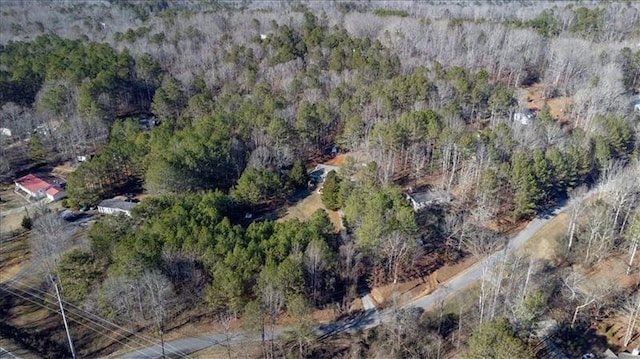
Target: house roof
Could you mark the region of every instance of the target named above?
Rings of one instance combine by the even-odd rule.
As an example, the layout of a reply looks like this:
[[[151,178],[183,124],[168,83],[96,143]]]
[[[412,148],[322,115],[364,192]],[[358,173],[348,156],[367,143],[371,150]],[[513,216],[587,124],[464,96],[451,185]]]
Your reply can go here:
[[[116,199],[106,199],[101,202],[98,206],[101,207],[110,208],[114,208],[123,210],[128,211],[132,210],[136,205],[136,203],[128,202],[122,200]]]
[[[56,186],[53,186],[46,190],[46,194],[53,196],[63,191],[62,190],[62,189]]]
[[[409,193],[409,197],[413,199],[417,203],[426,203],[434,201],[446,201],[450,200],[449,194],[443,191],[427,191],[425,192],[418,192],[410,194]]]
[[[35,193],[48,188],[52,186],[52,184],[32,174],[27,175],[15,180],[15,183],[20,185],[30,191]]]
[[[310,174],[309,172],[309,176],[312,177],[318,178],[319,177],[324,177],[332,170],[337,172],[339,168],[340,167],[330,165],[318,164]]]

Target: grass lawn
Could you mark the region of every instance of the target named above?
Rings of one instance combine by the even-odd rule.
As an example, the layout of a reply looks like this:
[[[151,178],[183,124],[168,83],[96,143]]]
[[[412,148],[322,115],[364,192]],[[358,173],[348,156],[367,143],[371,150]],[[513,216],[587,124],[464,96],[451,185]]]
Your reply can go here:
[[[322,209],[328,212],[329,216],[337,231],[340,229],[340,221],[338,213],[335,211],[327,211],[322,201],[321,195],[315,190],[310,194],[293,205],[286,208],[286,214],[277,220],[280,222],[292,219],[298,219],[304,221],[309,219],[318,209]]]

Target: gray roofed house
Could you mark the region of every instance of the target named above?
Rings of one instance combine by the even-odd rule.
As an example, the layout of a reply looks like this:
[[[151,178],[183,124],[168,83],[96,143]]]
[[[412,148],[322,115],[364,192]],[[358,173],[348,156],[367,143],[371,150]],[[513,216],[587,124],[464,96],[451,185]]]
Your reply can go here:
[[[417,211],[431,205],[447,203],[451,201],[451,195],[444,191],[434,190],[429,191],[412,193],[407,195],[407,199],[410,203],[414,210]]]
[[[98,206],[98,213],[111,214],[116,215],[121,213],[126,215],[130,217],[131,215],[131,211],[136,205],[136,203],[128,202],[123,200],[117,199],[106,199],[101,202]]]
[[[310,177],[312,181],[319,182],[323,182],[328,174],[328,173],[332,171],[332,170],[337,172],[339,168],[340,167],[330,165],[318,164],[310,174],[309,172],[309,177]]]

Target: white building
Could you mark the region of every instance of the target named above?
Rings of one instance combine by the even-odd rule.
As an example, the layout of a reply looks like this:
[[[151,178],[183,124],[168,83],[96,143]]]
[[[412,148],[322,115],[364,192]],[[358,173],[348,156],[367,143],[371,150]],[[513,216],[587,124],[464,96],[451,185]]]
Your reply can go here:
[[[108,199],[101,201],[97,208],[99,213],[109,214],[113,215],[124,214],[130,217],[131,215],[131,211],[136,205],[136,203],[128,202],[123,200],[115,199]]]
[[[29,200],[36,200],[47,199],[47,201],[52,202],[66,197],[66,193],[62,187],[62,184],[56,181],[46,180],[32,174],[29,174],[14,181],[16,187],[14,191]]]

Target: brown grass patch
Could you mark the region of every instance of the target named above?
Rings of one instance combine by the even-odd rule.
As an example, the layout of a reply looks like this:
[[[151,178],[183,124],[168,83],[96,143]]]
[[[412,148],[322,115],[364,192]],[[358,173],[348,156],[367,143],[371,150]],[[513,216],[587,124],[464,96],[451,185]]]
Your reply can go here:
[[[15,186],[7,184],[5,185],[0,185],[0,211],[5,211],[10,209],[17,208],[23,206],[28,203],[28,202],[14,192]]]
[[[297,202],[294,206],[289,206],[286,210],[286,215],[278,219],[279,222],[288,220],[289,219],[294,219],[306,220],[310,218],[316,210],[325,208],[322,202],[321,196],[315,189],[311,194]]]
[[[568,216],[566,212],[565,212],[559,214],[547,223],[531,237],[519,251],[519,252],[530,256],[537,259],[554,260],[557,256],[560,244],[558,242],[558,238],[567,232],[566,231]]]
[[[286,214],[276,221],[281,222],[292,219],[297,219],[304,221],[308,220],[319,209],[324,209],[328,214],[331,221],[336,229],[336,232],[340,230],[340,220],[338,212],[327,210],[322,202],[321,196],[315,189],[313,192],[293,205],[286,208]]]
[[[22,219],[26,214],[25,210],[20,212],[7,215],[8,216],[0,216],[0,233],[11,233],[21,228]]]
[[[77,167],[76,165],[71,162],[67,162],[65,163],[54,167],[51,173],[54,176],[66,180],[69,174],[74,171]]]

